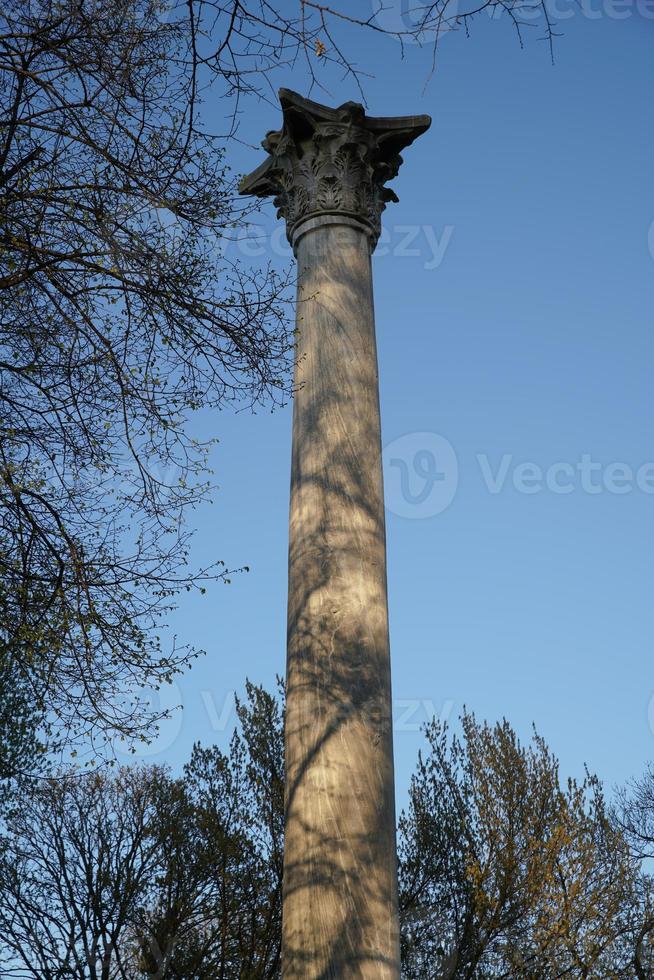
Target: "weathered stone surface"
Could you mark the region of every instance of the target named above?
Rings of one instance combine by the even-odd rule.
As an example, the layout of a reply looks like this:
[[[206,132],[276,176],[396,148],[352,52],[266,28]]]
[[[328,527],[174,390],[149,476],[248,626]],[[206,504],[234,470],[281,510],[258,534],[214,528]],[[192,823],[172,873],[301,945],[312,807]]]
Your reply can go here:
[[[398,200],[394,191],[384,185],[396,175],[403,160],[399,153],[430,126],[429,116],[385,117],[367,117],[361,104],[348,102],[335,109],[315,103],[283,88],[280,93],[284,122],[282,130],[269,132],[261,144],[270,154],[262,165],[242,181],[241,193],[273,197],[279,216],[285,218],[289,242],[302,221],[315,215],[348,215],[361,221],[368,227],[373,248],[379,238],[381,213],[388,202]]]
[[[283,92],[285,130],[268,138],[269,160],[242,183],[243,193],[276,194],[298,261],[297,321],[300,333],[296,372],[298,388],[294,403],[289,558],[286,760],[287,777],[282,969],[284,980],[400,980],[397,896],[390,668],[379,402],[370,251],[378,233],[379,216],[389,193],[383,182],[399,168],[398,150],[427,128],[427,116],[393,121],[368,119],[351,102],[334,111]],[[343,172],[334,163],[341,153],[347,158]],[[315,185],[306,177],[307,169],[318,176]]]
[[[301,238],[298,249],[298,322],[302,335],[296,380],[301,384],[294,405],[290,527],[287,689],[287,801],[284,898],[284,977],[349,977],[399,977],[390,680],[377,372],[369,250],[365,233],[352,227],[327,225]]]

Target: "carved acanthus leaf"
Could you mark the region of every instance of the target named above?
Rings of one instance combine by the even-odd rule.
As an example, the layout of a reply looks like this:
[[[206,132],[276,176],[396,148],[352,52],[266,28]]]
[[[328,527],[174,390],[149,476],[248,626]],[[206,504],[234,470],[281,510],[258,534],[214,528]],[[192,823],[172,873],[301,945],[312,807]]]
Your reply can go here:
[[[241,183],[241,193],[273,197],[279,216],[286,219],[288,237],[292,242],[295,229],[305,219],[321,215],[348,215],[368,227],[373,248],[381,231],[381,214],[389,201],[397,201],[397,195],[384,185],[398,174],[402,161],[399,151],[429,127],[430,120],[428,116],[384,118],[366,117],[362,105],[347,103],[335,109],[313,103],[292,92],[281,90],[280,96],[284,117],[284,129],[268,133],[262,144],[269,154],[267,160]]]

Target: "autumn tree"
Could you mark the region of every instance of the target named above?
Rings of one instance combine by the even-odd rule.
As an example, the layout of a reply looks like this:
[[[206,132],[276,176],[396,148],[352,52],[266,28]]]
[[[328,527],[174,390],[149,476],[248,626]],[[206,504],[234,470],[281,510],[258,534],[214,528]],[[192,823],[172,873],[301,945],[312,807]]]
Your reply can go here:
[[[461,738],[434,720],[426,729],[428,752],[421,756],[411,785],[409,810],[400,818],[400,852],[403,962],[407,977],[467,980],[570,977],[603,979],[631,976],[628,914],[637,892],[637,873],[621,834],[609,821],[599,780],[589,775],[580,783],[570,780],[562,786],[556,760],[538,734],[524,747],[508,723],[481,724],[470,714],[463,714]]]

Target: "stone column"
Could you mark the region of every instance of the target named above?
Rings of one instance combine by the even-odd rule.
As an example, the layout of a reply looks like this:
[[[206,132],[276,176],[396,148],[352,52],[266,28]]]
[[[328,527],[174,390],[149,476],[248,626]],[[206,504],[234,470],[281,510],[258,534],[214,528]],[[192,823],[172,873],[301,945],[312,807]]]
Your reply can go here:
[[[241,184],[241,193],[274,197],[298,262],[297,321],[299,332],[294,410],[290,516],[286,739],[286,801],[282,973],[285,980],[396,980],[400,977],[390,671],[378,382],[370,254],[379,238],[381,211],[396,196],[384,183],[396,175],[402,160],[398,153],[429,127],[430,117],[373,118],[354,102],[332,110],[282,89],[283,129],[266,136],[267,160]]]

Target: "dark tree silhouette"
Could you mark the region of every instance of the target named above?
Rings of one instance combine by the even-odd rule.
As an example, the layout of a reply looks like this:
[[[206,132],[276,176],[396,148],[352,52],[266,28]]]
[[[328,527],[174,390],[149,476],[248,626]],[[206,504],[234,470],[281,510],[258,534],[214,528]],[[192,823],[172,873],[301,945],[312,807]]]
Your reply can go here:
[[[125,767],[115,775],[70,771],[44,781],[26,794],[9,819],[5,851],[0,857],[0,971],[6,980],[58,980],[65,977],[87,980],[211,980],[218,977],[269,980],[279,977],[283,806],[282,718],[280,705],[263,691],[248,684],[247,699],[238,705],[240,730],[234,734],[228,753],[196,747],[182,779],[174,779],[164,767]]]
[[[226,576],[221,566],[188,572],[185,514],[207,493],[206,446],[196,444],[187,427],[189,412],[238,400],[278,399],[286,384],[290,338],[279,301],[282,284],[271,271],[246,271],[217,257],[216,240],[238,214],[220,143],[201,132],[191,34],[183,21],[160,22],[156,1],[102,3],[9,1],[0,15],[0,65],[3,114],[0,132],[0,505],[1,653],[17,665],[37,710],[71,742],[84,736],[147,735],[153,723],[137,694],[143,686],[165,683],[194,653],[161,647],[155,626],[181,589],[199,585],[203,577]]]
[[[650,763],[642,776],[632,780],[618,791],[616,803],[613,809],[613,819],[624,835],[635,860],[642,864],[644,870],[640,879],[638,901],[632,909],[631,920],[633,940],[633,967],[638,980],[646,980],[654,975],[654,878],[651,871],[654,854],[654,764]]]
[[[30,699],[30,689],[16,664],[8,653],[4,652],[0,657],[0,731],[3,735],[0,739],[0,813],[11,800],[14,790],[26,779],[43,770],[45,747],[39,737],[39,730],[42,719],[34,709]]]

